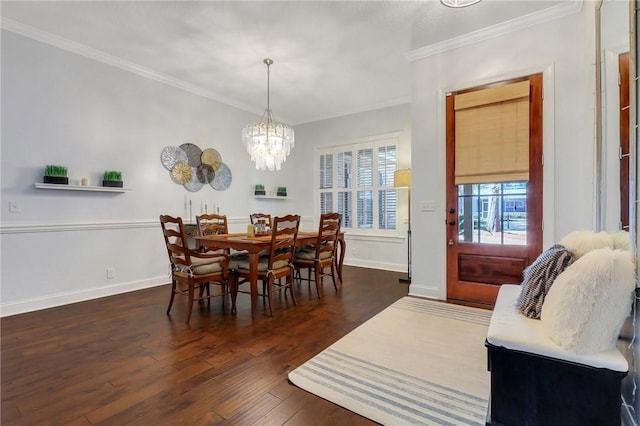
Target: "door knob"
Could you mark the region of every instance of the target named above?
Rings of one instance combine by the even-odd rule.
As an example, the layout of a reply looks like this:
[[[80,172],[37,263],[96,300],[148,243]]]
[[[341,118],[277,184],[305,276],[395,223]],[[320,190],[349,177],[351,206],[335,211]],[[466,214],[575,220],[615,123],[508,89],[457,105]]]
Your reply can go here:
[[[449,212],[450,214],[454,214],[455,213],[455,209],[454,208],[450,208]]]
[[[456,222],[455,220],[451,220],[447,223],[451,226],[454,226]]]

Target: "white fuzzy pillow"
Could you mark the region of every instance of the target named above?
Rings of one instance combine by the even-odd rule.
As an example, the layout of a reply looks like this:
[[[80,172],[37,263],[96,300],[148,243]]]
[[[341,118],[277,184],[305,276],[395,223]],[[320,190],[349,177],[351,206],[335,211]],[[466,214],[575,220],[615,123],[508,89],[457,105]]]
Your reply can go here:
[[[625,318],[629,315],[632,301],[632,294],[635,288],[635,272],[630,252],[605,248],[591,251],[573,263],[556,278],[544,301],[542,308],[541,319],[544,331],[552,341],[569,352],[580,354],[590,354],[614,348]]]
[[[611,234],[613,241],[613,248],[615,249],[630,250],[630,239],[629,232],[621,230]]]
[[[587,230],[578,230],[568,234],[558,243],[561,245],[574,251],[574,252],[578,258],[593,250],[607,247],[614,249],[614,244],[612,235],[603,231],[598,233]]]

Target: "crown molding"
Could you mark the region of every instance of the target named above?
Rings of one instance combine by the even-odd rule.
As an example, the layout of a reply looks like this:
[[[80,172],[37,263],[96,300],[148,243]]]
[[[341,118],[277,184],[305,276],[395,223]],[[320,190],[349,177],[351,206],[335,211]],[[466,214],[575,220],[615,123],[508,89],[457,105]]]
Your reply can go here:
[[[579,13],[582,10],[583,0],[574,0],[533,13],[478,30],[452,39],[447,40],[414,50],[404,55],[409,62],[413,62],[446,52],[504,35],[520,30],[564,17],[575,13]]]
[[[43,31],[6,17],[2,17],[0,28],[14,33],[73,53],[132,73],[188,92],[203,97],[258,115],[262,114],[262,110],[257,110],[249,106],[231,99],[223,97],[206,89],[160,73],[134,63],[62,37]]]

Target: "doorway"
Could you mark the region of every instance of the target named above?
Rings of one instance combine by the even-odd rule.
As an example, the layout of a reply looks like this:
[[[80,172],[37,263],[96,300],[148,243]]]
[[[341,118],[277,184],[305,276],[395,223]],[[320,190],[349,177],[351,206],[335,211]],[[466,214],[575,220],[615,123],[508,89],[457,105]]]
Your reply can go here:
[[[447,221],[447,299],[475,306],[493,306],[501,283],[521,283],[523,270],[541,253],[542,245],[542,73],[451,93],[447,97]]]

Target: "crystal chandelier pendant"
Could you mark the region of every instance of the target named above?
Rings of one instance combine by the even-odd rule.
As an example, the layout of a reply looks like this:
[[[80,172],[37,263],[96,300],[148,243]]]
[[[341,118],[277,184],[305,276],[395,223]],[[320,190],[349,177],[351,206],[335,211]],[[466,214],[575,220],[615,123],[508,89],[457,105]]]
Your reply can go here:
[[[288,126],[273,120],[271,114],[269,92],[269,76],[270,66],[274,62],[268,58],[263,61],[267,66],[267,106],[263,115],[259,123],[247,124],[242,131],[242,139],[251,158],[258,170],[279,170],[294,146],[295,142],[294,130]]]

